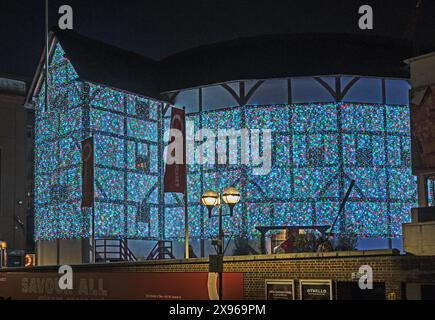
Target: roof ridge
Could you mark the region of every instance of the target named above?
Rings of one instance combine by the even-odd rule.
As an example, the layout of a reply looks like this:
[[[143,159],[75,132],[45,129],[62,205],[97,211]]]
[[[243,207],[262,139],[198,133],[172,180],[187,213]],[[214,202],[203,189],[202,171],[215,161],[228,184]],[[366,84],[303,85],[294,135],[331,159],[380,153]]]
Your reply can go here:
[[[146,59],[152,62],[159,62],[154,59],[132,50],[123,48],[103,41],[89,36],[84,35],[75,31],[66,29],[67,30],[63,30],[56,26],[49,30],[54,33],[56,37],[61,38],[65,35],[71,37],[84,41],[90,42],[97,45],[106,47],[124,54],[127,54],[135,56],[139,58]]]

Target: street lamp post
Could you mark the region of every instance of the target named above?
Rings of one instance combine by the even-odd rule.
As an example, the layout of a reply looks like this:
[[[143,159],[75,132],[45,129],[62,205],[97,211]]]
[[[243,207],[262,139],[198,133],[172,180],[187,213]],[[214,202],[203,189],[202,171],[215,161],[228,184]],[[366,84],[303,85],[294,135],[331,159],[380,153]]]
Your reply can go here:
[[[223,191],[221,199],[220,194],[214,191],[209,190],[204,192],[201,198],[202,204],[206,206],[208,210],[208,214],[210,219],[212,216],[212,211],[215,206],[218,206],[218,240],[217,242],[219,259],[222,259],[223,264],[224,246],[224,241],[222,204],[222,199],[229,206],[230,210],[230,217],[234,216],[233,215],[233,211],[234,207],[240,200],[240,193],[236,188],[230,187]],[[219,273],[219,300],[222,300],[223,294],[223,273],[221,270]]]

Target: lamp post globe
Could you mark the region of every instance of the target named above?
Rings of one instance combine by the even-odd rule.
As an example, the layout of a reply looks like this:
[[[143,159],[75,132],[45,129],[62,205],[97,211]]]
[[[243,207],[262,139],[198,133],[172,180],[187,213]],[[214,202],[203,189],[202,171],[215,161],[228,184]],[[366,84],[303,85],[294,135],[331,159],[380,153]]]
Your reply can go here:
[[[211,212],[214,206],[218,205],[219,199],[219,195],[217,192],[210,190],[208,190],[204,192],[201,198],[201,203],[206,206],[209,212],[209,217],[211,217]]]
[[[223,200],[230,208],[230,214],[232,217],[233,213],[233,209],[235,205],[239,202],[241,197],[240,193],[236,188],[232,187],[228,187],[228,188],[224,190],[222,196]]]

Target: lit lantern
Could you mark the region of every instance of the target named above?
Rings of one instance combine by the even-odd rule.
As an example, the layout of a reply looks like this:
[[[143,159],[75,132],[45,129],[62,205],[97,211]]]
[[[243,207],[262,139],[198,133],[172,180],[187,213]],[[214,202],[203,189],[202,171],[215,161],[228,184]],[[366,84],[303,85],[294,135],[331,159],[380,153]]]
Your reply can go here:
[[[236,188],[232,187],[228,187],[228,188],[224,190],[222,197],[224,202],[230,207],[230,214],[232,217],[233,213],[233,209],[235,205],[239,202],[241,197],[240,193]]]
[[[219,204],[219,194],[216,192],[209,190],[207,191],[205,191],[202,196],[201,199],[202,204],[206,206],[209,212],[209,217],[211,217],[211,214],[213,207]]]

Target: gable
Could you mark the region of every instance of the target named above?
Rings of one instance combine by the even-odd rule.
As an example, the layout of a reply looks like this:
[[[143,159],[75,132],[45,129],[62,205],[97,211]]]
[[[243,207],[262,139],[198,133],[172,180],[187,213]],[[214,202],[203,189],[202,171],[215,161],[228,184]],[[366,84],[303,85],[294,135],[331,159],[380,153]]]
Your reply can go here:
[[[134,53],[94,40],[81,36],[72,31],[66,30],[53,29],[49,37],[49,47],[50,65],[56,65],[63,59],[67,59],[76,74],[76,78],[80,80],[113,88],[151,98],[157,99],[161,99],[159,91],[160,79],[155,61]],[[31,102],[33,97],[39,95],[44,81],[45,49],[41,56],[35,76],[27,96],[27,102]]]

